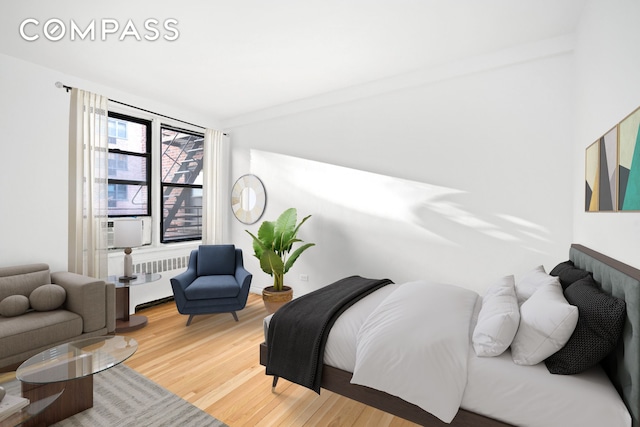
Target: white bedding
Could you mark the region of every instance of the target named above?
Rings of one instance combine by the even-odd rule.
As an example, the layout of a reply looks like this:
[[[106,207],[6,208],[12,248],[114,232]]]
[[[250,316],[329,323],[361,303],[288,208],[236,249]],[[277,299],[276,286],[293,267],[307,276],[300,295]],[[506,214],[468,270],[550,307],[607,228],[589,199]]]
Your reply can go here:
[[[467,382],[467,355],[469,348],[469,326],[479,297],[475,292],[455,286],[417,281],[404,284],[382,301],[367,318],[357,334],[356,362],[351,383],[365,386],[391,394],[416,405],[447,423],[451,422],[458,411]]]
[[[598,367],[577,375],[566,376],[550,374],[543,363],[532,366],[521,366],[514,364],[509,351],[497,357],[477,357],[469,345],[467,372],[467,383],[462,400],[461,408],[515,425],[534,427],[568,427],[572,426],[589,427],[631,427],[631,418],[623,402],[603,371]],[[324,363],[349,372],[355,372],[357,334],[371,312],[402,284],[395,284],[386,286],[358,302],[342,314],[332,328],[326,345]],[[270,316],[265,319],[265,338],[269,320]],[[480,304],[473,315],[477,316]]]
[[[631,418],[623,402],[603,370],[598,366],[577,375],[554,375],[549,373],[543,362],[532,366],[515,365],[509,350],[497,357],[479,357],[471,350],[469,356],[467,386],[461,408],[515,425],[525,427],[605,427],[631,426]]]

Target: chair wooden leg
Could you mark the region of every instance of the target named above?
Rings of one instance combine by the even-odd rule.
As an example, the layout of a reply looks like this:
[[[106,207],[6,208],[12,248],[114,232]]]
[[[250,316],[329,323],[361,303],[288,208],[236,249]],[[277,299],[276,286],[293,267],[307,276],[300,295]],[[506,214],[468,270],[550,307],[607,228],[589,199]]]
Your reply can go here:
[[[190,325],[192,320],[195,315],[193,314],[191,314],[188,319],[186,326],[189,326]]]
[[[231,313],[236,322],[240,321],[238,319],[238,317],[235,311],[232,311]]]

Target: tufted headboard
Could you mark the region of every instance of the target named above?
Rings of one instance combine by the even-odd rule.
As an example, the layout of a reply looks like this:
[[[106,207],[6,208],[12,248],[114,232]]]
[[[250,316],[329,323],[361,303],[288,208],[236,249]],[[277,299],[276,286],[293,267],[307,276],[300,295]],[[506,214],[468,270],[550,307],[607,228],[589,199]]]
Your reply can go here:
[[[602,363],[603,367],[623,399],[632,417],[634,427],[640,427],[640,270],[578,244],[572,244],[570,251],[570,259],[578,267],[592,272],[594,278],[601,286],[605,292],[626,301],[627,316],[621,339],[618,344],[617,349],[608,356]]]

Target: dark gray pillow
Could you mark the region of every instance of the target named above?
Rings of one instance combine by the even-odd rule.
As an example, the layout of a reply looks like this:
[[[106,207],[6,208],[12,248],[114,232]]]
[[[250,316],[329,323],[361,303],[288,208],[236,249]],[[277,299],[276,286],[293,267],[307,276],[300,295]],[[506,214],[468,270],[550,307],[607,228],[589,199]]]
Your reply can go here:
[[[566,289],[565,296],[569,303],[578,307],[579,316],[576,328],[565,346],[545,360],[546,367],[552,374],[577,374],[597,364],[615,349],[623,329],[626,316],[626,305],[624,300],[614,297],[603,292],[590,275],[575,282]]]
[[[0,316],[7,317],[13,317],[21,315],[25,313],[29,308],[29,300],[26,296],[22,295],[12,295],[3,299],[0,303]]]
[[[561,272],[569,268],[575,268],[575,267],[574,263],[570,260],[563,262],[554,267],[549,274],[553,276],[559,276],[560,272]]]
[[[591,275],[588,271],[576,267],[571,260],[558,264],[549,274],[552,276],[557,276],[559,279],[563,290],[565,290],[571,285],[577,281]]]
[[[66,298],[66,292],[64,288],[58,285],[52,284],[49,284],[40,286],[33,290],[29,297],[29,301],[32,308],[37,311],[50,311],[59,308],[64,302]]]

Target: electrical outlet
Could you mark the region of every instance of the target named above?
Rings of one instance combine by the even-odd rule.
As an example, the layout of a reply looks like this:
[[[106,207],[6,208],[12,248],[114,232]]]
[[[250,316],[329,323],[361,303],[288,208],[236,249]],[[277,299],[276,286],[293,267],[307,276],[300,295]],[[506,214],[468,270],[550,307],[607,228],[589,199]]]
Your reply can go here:
[[[309,280],[309,276],[306,274],[300,274],[299,277],[300,281],[307,281]]]

